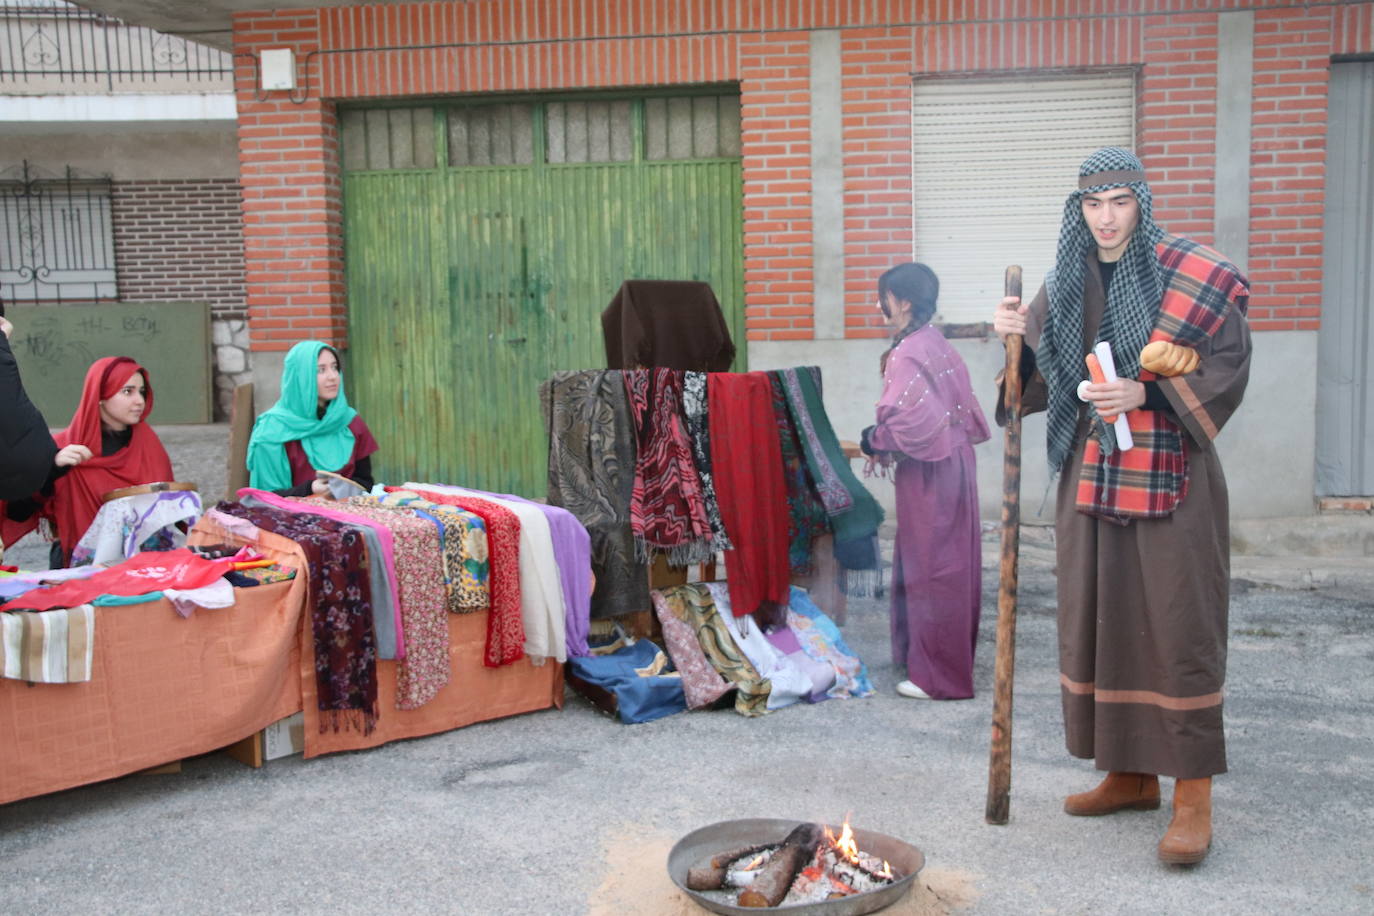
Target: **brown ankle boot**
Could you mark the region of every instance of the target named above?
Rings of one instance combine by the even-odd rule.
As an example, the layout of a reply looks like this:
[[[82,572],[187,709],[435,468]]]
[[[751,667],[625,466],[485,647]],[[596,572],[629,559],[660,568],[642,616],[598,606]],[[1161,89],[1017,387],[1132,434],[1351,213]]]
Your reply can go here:
[[[1190,865],[1203,861],[1210,848],[1212,835],[1211,820],[1211,778],[1177,779],[1173,803],[1173,817],[1166,833],[1158,845],[1158,857],[1167,864]]]
[[[1097,787],[1089,791],[1068,796],[1064,803],[1064,812],[1076,816],[1102,816],[1126,809],[1141,810],[1154,810],[1160,807],[1160,797],[1158,777],[1152,774],[1110,772]]]

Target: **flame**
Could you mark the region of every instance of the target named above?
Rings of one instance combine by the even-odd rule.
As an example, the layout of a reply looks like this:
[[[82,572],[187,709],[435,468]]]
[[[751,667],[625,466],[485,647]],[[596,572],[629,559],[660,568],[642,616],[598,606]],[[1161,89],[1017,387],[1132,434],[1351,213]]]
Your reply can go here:
[[[759,865],[763,862],[764,856],[759,854],[747,864],[742,867],[741,871],[751,871],[759,867]]]
[[[894,876],[888,861],[884,859],[883,864],[882,872],[879,872],[879,877],[891,880]]]
[[[847,817],[842,826],[841,834],[837,839],[827,827],[826,835],[834,847],[850,862],[855,864],[859,863],[857,844]]]

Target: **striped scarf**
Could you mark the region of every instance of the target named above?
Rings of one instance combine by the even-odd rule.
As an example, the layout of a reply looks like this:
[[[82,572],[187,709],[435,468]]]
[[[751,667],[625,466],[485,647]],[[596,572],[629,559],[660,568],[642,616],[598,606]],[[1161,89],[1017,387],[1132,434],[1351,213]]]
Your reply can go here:
[[[1112,450],[1107,443],[1091,437],[1087,443],[1076,495],[1076,507],[1081,512],[1118,521],[1131,518],[1158,518],[1170,515],[1187,494],[1188,466],[1181,425],[1168,411],[1135,410],[1126,414],[1135,446],[1129,451]],[[1162,339],[1197,349],[1215,335],[1234,307],[1243,313],[1248,303],[1248,284],[1237,268],[1214,251],[1188,239],[1166,234],[1157,247],[1157,261],[1161,269],[1163,295],[1156,322],[1146,343]],[[1138,367],[1139,347],[1122,353],[1137,367],[1139,381],[1157,379],[1155,374]]]
[[[1058,472],[1071,451],[1080,407],[1075,389],[1087,375],[1084,361],[1082,308],[1086,254],[1096,245],[1082,212],[1082,196],[1124,186],[1133,191],[1139,206],[1138,222],[1114,273],[1096,341],[1110,341],[1119,378],[1137,378],[1140,353],[1156,323],[1165,282],[1155,248],[1165,235],[1152,216],[1152,196],[1140,160],[1127,150],[1111,147],[1098,150],[1079,167],[1079,187],[1066,199],[1055,265],[1045,280],[1050,305],[1035,361],[1048,386],[1047,447],[1051,471]],[[1094,416],[1094,433],[1108,455],[1116,449],[1115,436],[1110,426]]]
[[[35,683],[73,683],[90,681],[92,673],[95,621],[95,607],[88,603],[74,607],[42,611],[0,612],[0,676]]]

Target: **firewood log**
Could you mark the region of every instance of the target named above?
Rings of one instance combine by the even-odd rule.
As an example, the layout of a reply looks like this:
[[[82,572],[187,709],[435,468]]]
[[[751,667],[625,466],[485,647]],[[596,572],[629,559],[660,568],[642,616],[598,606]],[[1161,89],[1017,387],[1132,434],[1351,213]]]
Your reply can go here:
[[[686,881],[687,887],[692,890],[713,890],[724,887],[729,866],[733,863],[748,856],[757,854],[772,847],[774,843],[741,847],[723,852],[703,860],[689,869]]]
[[[799,872],[813,858],[817,848],[824,838],[823,827],[815,823],[802,823],[790,832],[779,849],[760,870],[758,877],[740,894],[737,903],[740,907],[776,907],[783,900]]]

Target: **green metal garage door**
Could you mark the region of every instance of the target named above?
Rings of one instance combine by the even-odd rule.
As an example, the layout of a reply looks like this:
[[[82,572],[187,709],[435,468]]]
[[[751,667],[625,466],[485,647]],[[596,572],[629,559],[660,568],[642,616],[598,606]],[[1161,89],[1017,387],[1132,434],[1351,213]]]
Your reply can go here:
[[[702,280],[714,288],[743,358],[742,220],[738,95],[714,94],[696,96],[570,99],[345,110],[341,115],[344,179],[345,251],[349,309],[349,395],[382,444],[374,462],[380,480],[422,478],[541,498],[545,491],[547,443],[540,418],[537,385],[554,371],[605,366],[599,315],[626,278]]]

